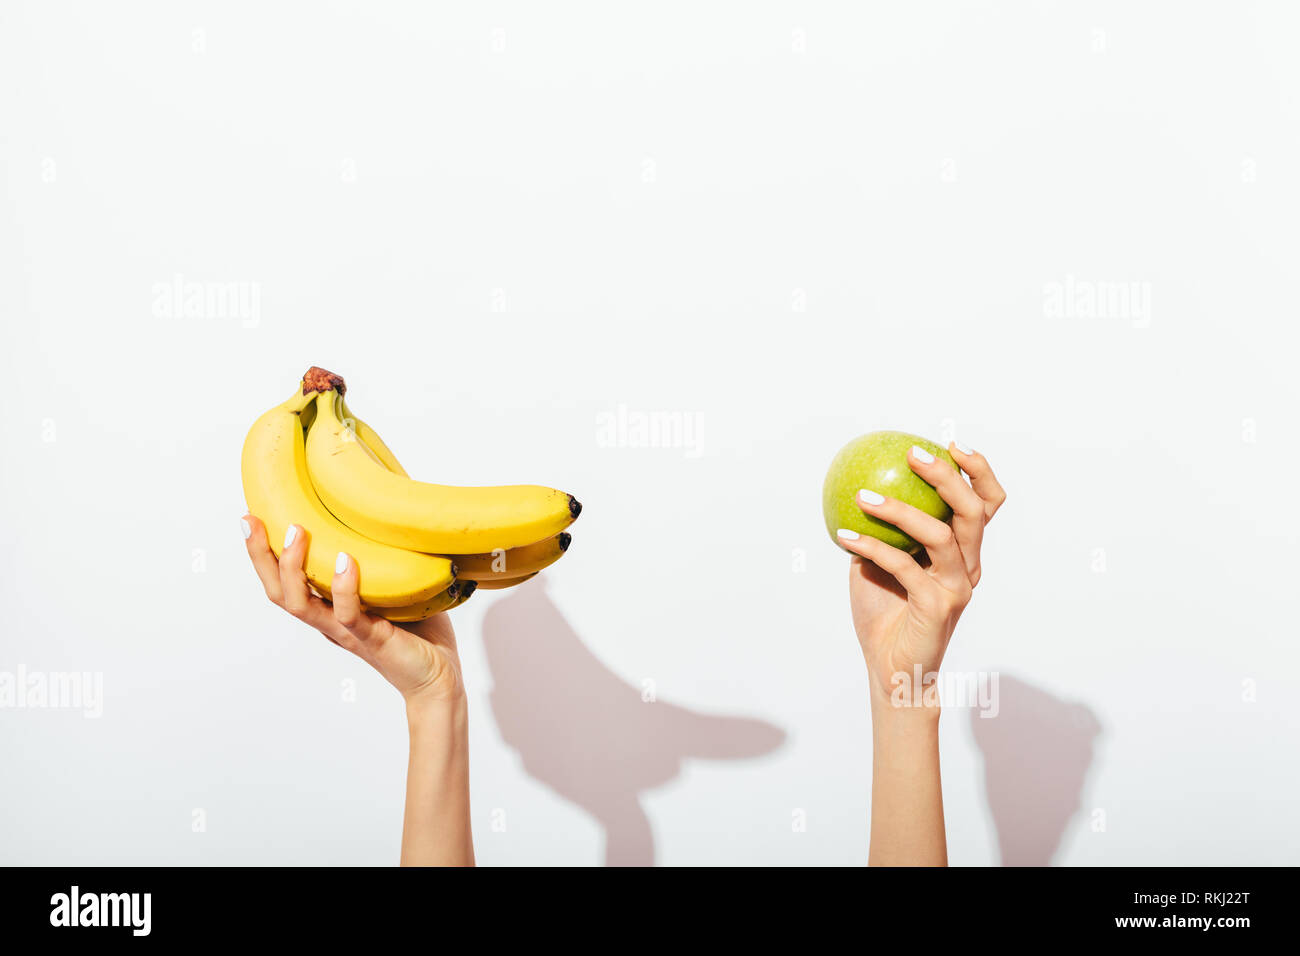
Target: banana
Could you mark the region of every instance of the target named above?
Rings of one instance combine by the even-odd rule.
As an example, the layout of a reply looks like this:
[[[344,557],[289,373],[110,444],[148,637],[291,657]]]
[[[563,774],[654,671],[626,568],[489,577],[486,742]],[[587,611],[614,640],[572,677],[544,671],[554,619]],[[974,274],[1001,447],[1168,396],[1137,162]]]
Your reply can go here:
[[[420,621],[457,606],[471,595],[476,588],[469,588],[465,594],[465,586],[473,582],[456,582],[426,600],[395,608],[372,608],[372,612],[397,623]]]
[[[398,461],[396,457],[375,431],[368,425],[353,414],[344,401],[342,408],[345,422],[352,421],[355,432],[356,438],[390,471],[404,477],[410,477]]]
[[[319,594],[328,598],[336,554],[343,550],[353,556],[362,572],[360,598],[366,606],[376,608],[402,608],[428,601],[451,586],[457,569],[446,557],[407,551],[371,540],[340,522],[326,508],[314,490],[308,472],[301,414],[317,398],[311,382],[305,377],[302,388],[287,401],[263,414],[250,430],[243,446],[241,466],[245,497],[251,513],[263,520],[272,550],[278,557],[288,525],[297,523],[310,535],[304,567],[308,581]]]
[[[570,546],[572,537],[567,531],[527,546],[486,553],[454,556],[459,576],[480,582],[512,578],[540,570],[559,560]]]
[[[446,486],[415,481],[393,471],[355,439],[355,431],[344,424],[347,413],[342,408],[341,379],[333,375],[316,397],[316,418],[306,436],[306,467],[321,501],[343,524],[378,542],[433,554],[481,554],[533,544],[558,534],[578,516],[582,506],[571,494],[535,485],[483,487]]]
[[[372,428],[354,415],[344,402],[342,409],[344,423],[352,426],[355,438],[375,460],[380,461],[388,470],[407,477],[406,472],[389,448]],[[300,414],[303,429],[306,434],[314,420],[316,413],[316,405],[314,401],[303,408]],[[332,374],[313,366],[308,375],[318,372],[327,375]]]
[[[471,580],[458,580],[445,592],[441,593],[428,601],[401,608],[375,608],[375,612],[395,623],[413,622],[423,620],[438,613],[456,608],[466,602],[478,588],[477,583]]]
[[[509,588],[522,583],[534,577],[539,572],[534,572],[516,577],[508,578],[500,578],[485,580],[479,580],[477,583],[477,590],[497,590]]]
[[[567,550],[573,538],[567,531],[529,545],[482,554],[447,556],[457,564],[461,578],[471,578],[477,581],[514,577],[542,569],[557,561]],[[353,414],[344,399],[342,404],[343,424],[352,423],[358,441],[362,443],[390,470],[405,477],[407,474],[388,447],[373,429]]]

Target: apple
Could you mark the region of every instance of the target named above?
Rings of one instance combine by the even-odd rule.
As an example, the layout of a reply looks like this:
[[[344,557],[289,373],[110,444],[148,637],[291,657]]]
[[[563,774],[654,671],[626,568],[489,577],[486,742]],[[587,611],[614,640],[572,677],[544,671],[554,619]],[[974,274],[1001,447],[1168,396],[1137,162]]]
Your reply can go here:
[[[827,529],[832,539],[838,544],[837,530],[843,528],[874,537],[913,554],[922,547],[917,541],[894,526],[862,512],[856,501],[860,489],[867,489],[901,501],[945,522],[951,521],[952,511],[934,488],[911,469],[908,462],[908,452],[912,446],[919,446],[954,468],[958,468],[948,451],[935,443],[914,435],[895,431],[877,431],[855,438],[838,452],[828,470],[823,487],[823,511]]]

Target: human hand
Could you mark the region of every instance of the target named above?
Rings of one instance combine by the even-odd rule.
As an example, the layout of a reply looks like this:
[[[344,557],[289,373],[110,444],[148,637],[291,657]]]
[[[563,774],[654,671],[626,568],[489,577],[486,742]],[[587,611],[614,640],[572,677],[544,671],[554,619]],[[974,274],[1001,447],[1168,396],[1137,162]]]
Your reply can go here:
[[[363,611],[358,594],[359,570],[353,557],[340,553],[331,585],[332,605],[311,591],[302,565],[309,545],[309,532],[294,524],[288,531],[292,537],[277,559],[271,550],[262,521],[246,514],[241,522],[250,559],[270,601],[320,632],[329,640],[366,661],[403,695],[409,712],[414,706],[438,702],[463,702],[465,694],[455,637],[448,615],[444,612],[422,621],[398,625]]]
[[[895,499],[886,498],[867,488],[858,493],[857,502],[865,513],[894,525],[923,545],[922,560],[873,538],[842,530],[838,533],[841,545],[854,554],[850,569],[850,597],[854,625],[868,666],[873,700],[888,701],[896,674],[911,680],[918,665],[923,676],[937,671],[958,620],[981,577],[980,550],[985,526],[1007,498],[984,457],[952,442],[948,450],[970,480],[915,445],[907,454],[911,470],[933,486],[954,511],[951,526]]]

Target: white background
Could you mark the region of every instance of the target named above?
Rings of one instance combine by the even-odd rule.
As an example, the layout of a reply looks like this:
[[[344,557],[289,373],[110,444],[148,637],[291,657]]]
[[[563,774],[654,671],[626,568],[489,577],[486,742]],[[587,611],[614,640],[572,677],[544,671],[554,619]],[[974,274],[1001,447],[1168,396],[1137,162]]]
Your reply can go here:
[[[673,864],[855,864],[866,861],[870,742],[864,670],[847,614],[845,560],[821,527],[824,466],[847,439],[880,427],[961,440],[987,453],[1011,495],[986,538],[985,576],[945,665],[1001,675],[1003,715],[983,725],[956,708],[943,714],[943,771],[950,857],[955,864],[1297,863],[1296,386],[1300,82],[1294,6],[1278,4],[609,4],[153,3],[5,3],[0,14],[0,119],[4,188],[0,257],[5,385],[0,670],[102,672],[103,717],[53,709],[0,709],[0,863],[395,863],[407,742],[400,699],[369,669],[265,603],[243,553],[238,455],[246,429],[315,363],[347,376],[353,408],[378,428],[415,476],[451,483],[541,482],[574,491],[586,505],[569,555],[528,592],[482,593],[455,614],[470,689],[475,843],[482,864],[599,864],[608,834],[634,860]],[[621,405],[633,413],[681,413],[701,426],[700,449],[605,447],[595,423]],[[182,282],[245,283],[259,295],[256,315],[168,315],[157,292]],[[1050,289],[1136,282],[1151,298],[1144,315],[1056,314]],[[641,811],[652,826],[652,854],[634,844]]]

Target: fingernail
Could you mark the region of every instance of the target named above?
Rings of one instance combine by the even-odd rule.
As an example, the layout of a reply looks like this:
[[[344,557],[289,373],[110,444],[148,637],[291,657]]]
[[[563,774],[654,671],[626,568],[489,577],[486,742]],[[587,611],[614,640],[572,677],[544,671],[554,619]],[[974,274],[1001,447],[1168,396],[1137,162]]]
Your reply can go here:
[[[914,445],[911,449],[912,456],[922,463],[927,464],[935,462],[934,456],[919,446]]]
[[[860,538],[859,533],[848,529],[838,529],[836,533],[839,538],[846,540],[856,540]]]
[[[973,454],[973,449],[959,442],[954,441],[953,444],[955,448],[964,454],[968,455]]]
[[[859,498],[865,503],[871,505],[879,505],[885,502],[885,497],[879,493],[866,489],[859,490]]]
[[[337,555],[335,565],[335,575],[341,575],[347,571],[349,562],[349,558],[346,552],[340,551]]]
[[[244,540],[248,540],[251,535],[251,527],[247,520],[241,517],[240,522],[241,531]]]
[[[297,526],[291,524],[287,529],[284,540],[284,547],[287,548],[291,546],[296,538],[297,534]]]

